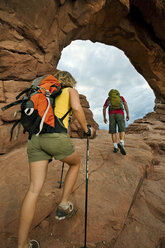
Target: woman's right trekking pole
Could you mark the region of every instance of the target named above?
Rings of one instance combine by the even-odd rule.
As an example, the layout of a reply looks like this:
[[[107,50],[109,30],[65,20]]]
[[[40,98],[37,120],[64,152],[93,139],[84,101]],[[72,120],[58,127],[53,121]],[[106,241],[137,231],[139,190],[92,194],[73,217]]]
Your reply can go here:
[[[87,214],[88,198],[88,168],[89,152],[89,136],[91,136],[87,134],[87,144],[86,159],[86,189],[85,204],[85,231],[84,236],[85,234],[84,239],[84,246],[80,248],[87,248],[86,244],[87,238]]]

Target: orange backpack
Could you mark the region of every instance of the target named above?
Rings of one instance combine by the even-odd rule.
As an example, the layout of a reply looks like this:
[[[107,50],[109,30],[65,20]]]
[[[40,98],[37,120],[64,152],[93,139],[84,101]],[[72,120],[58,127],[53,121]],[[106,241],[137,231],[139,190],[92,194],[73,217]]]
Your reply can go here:
[[[63,124],[63,119],[68,115],[71,110],[71,107],[63,117],[59,119],[54,113],[55,101],[56,97],[61,94],[63,86],[54,76],[50,75],[45,75],[45,76],[35,79],[32,84],[31,87],[23,91],[16,97],[16,101],[3,107],[2,109],[3,111],[17,104],[21,104],[21,118],[15,122],[11,130],[11,135],[10,140],[12,139],[13,131],[16,126],[19,125],[18,128],[20,128],[21,123],[24,129],[24,133],[27,131],[29,134],[29,140],[33,134],[39,135],[41,133],[52,133],[56,132],[61,133],[61,132],[66,134],[67,130]],[[17,100],[24,94],[26,94],[21,100]],[[68,85],[64,87],[69,87]]]

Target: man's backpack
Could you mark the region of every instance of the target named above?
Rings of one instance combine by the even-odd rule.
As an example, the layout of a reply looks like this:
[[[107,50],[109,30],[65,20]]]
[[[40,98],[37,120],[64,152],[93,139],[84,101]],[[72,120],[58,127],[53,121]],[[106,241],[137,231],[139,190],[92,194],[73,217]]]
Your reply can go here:
[[[113,89],[111,90],[110,91],[108,95],[109,95],[109,106],[110,110],[117,110],[124,109],[123,106],[123,102],[120,96],[120,94],[118,90]]]
[[[3,111],[15,105],[20,104],[21,118],[15,122],[11,130],[11,134],[10,139],[11,141],[14,129],[18,124],[18,129],[20,129],[20,124],[22,124],[24,131],[29,133],[29,140],[33,134],[39,135],[41,133],[52,133],[56,132],[60,133],[62,132],[66,133],[68,131],[63,124],[64,118],[68,115],[71,110],[71,108],[65,113],[63,117],[59,119],[54,113],[55,103],[55,98],[61,94],[63,86],[54,76],[50,75],[46,75],[35,79],[32,84],[31,87],[23,91],[16,97],[16,101],[11,103],[7,105],[2,108]],[[23,94],[24,96],[19,101],[19,99]],[[68,85],[64,87],[69,87]]]

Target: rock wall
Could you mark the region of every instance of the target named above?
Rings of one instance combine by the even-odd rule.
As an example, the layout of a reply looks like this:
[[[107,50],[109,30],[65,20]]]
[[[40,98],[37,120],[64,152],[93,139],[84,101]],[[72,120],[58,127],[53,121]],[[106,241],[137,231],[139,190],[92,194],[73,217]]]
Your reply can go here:
[[[107,0],[97,0],[93,1],[89,0],[82,1],[72,0],[65,1],[49,0],[38,0],[29,2],[28,0],[21,1],[17,0],[1,0],[0,3],[0,101],[0,107],[14,100],[17,93],[30,84],[31,80],[46,73],[54,73],[62,52],[63,48],[70,44],[71,41],[78,39],[89,40],[115,46],[124,51],[136,69],[147,81],[154,92],[156,97],[161,103],[165,103],[165,89],[164,84],[165,72],[164,68],[165,60],[165,35],[162,31],[165,27],[164,21],[165,13],[165,2],[161,0],[149,0],[145,1],[129,0],[117,0],[113,1]],[[0,137],[3,141],[1,144],[2,151],[8,141],[8,136],[11,125],[6,113],[6,117],[2,117],[2,112],[0,108]],[[21,142],[25,142],[25,137],[21,136]],[[19,141],[14,141],[14,145],[20,145]],[[71,125],[74,129],[73,135],[75,136],[75,125]],[[14,146],[10,144],[10,148]]]

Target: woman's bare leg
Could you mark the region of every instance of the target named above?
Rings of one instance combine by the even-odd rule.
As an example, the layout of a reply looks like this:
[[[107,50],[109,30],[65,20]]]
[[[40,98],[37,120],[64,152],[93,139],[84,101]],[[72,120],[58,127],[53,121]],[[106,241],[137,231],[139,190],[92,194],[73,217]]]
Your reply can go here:
[[[66,203],[67,205],[69,197],[72,192],[72,191],[77,179],[80,166],[80,159],[79,155],[76,150],[74,153],[60,161],[65,162],[70,166],[67,173],[65,178],[63,190],[61,199],[61,203],[65,205]]]
[[[30,172],[30,185],[28,190],[23,201],[20,213],[20,218],[18,236],[18,248],[26,248],[28,247],[27,242],[28,244],[28,235],[31,225],[34,216],[37,200],[42,188],[47,174],[48,162],[47,160],[43,160],[45,161],[41,161],[33,162],[29,164]]]

